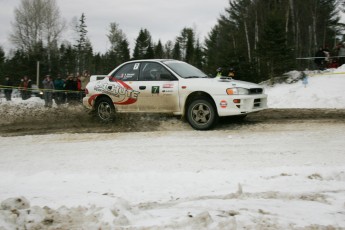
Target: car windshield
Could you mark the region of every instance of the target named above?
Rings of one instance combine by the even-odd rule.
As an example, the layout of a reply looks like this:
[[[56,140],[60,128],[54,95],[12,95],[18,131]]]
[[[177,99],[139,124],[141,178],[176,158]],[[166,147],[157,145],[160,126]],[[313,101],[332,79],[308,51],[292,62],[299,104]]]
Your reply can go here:
[[[187,63],[180,61],[164,61],[164,65],[165,64],[169,67],[182,78],[207,78],[207,75],[203,72],[197,68]]]

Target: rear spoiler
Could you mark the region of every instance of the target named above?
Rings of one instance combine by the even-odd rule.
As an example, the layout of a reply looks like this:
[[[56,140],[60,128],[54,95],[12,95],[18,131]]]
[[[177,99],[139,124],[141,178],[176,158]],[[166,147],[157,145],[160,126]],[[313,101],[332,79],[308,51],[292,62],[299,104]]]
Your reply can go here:
[[[106,75],[91,75],[90,78],[90,82],[95,81],[102,80],[106,77],[108,76]]]

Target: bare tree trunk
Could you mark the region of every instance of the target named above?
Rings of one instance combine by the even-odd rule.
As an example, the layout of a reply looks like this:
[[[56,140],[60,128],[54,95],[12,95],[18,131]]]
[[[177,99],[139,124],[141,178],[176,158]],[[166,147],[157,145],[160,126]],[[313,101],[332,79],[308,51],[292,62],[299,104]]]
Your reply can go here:
[[[311,32],[313,33],[314,47],[318,47],[317,41],[316,28],[316,15],[313,11],[312,20],[313,20],[312,23],[312,30]]]
[[[232,35],[231,35],[233,46],[233,47],[236,53],[237,50],[236,41],[234,36]]]
[[[323,29],[323,37],[322,46],[323,44],[324,48],[327,48],[325,47],[326,45],[326,41],[327,31],[326,31],[328,27],[327,26],[326,24]]]
[[[248,59],[250,63],[251,61],[251,51],[249,37],[247,23],[248,22],[244,21],[245,32],[247,45]]]
[[[314,43],[314,47],[316,48],[318,47],[317,36],[317,2],[315,2],[315,5],[312,12],[312,30]]]
[[[256,10],[255,26],[255,40],[254,49],[257,50],[257,44],[259,41],[259,32],[258,19],[258,15]]]
[[[286,10],[285,19],[285,37],[286,41],[285,42],[287,46],[288,41],[289,25],[290,12],[289,5],[288,5]]]
[[[297,22],[296,25],[296,33],[295,40],[296,38],[295,42],[295,46],[298,53],[298,56],[301,56],[302,54],[301,50],[302,52],[302,50],[300,46],[300,29],[299,22]]]
[[[295,13],[294,4],[294,0],[289,0],[289,6],[291,13],[292,26],[292,30],[294,42],[297,48],[298,43],[297,45],[296,43],[298,38],[296,32],[296,26]]]
[[[313,52],[312,53],[313,39],[313,34],[314,36],[312,26],[307,27],[309,28],[309,49],[308,53],[309,51],[309,56],[312,56]]]

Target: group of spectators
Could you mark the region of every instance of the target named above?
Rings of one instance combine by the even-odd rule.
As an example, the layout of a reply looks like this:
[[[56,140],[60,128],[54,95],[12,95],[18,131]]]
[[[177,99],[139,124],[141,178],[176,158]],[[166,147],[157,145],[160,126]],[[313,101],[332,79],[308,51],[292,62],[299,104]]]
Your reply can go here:
[[[228,77],[235,78],[235,69],[233,67],[229,67],[228,69],[226,68],[218,67],[216,71],[215,77],[222,77],[226,76]]]
[[[82,75],[79,74],[75,75],[69,75],[64,79],[59,75],[54,79],[51,75],[46,75],[42,83],[43,88],[41,89],[43,92],[43,96],[45,103],[45,107],[52,107],[53,99],[58,106],[65,103],[73,104],[77,103],[81,101],[84,95],[84,91],[88,82],[90,81],[90,75],[88,71],[84,71]],[[39,91],[39,89],[33,89],[31,78],[24,76],[21,81],[18,87],[20,93],[23,100],[30,98],[33,93]],[[3,86],[6,100],[11,101],[11,96],[14,86],[9,76],[6,76]]]
[[[46,76],[42,83],[43,85],[43,94],[45,102],[45,107],[51,107],[53,102],[53,97],[56,104],[60,105],[65,103],[74,104],[82,100],[87,83],[90,81],[90,75],[88,71],[84,71],[82,75],[77,74],[76,76],[68,75],[66,79],[63,79],[59,74],[55,80],[49,75]]]
[[[345,64],[345,42],[343,43],[339,43],[334,49],[330,50],[328,46],[324,47],[318,47],[320,48],[316,51],[314,61],[316,65],[319,70],[322,70],[326,68],[337,68],[342,65]]]

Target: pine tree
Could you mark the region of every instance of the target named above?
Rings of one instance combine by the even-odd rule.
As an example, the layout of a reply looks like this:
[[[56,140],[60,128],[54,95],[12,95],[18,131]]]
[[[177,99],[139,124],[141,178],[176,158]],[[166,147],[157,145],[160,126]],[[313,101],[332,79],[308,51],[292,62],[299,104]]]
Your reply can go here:
[[[146,29],[141,29],[137,38],[133,54],[133,59],[142,59],[153,58],[154,56],[151,40],[151,36],[148,30]]]
[[[276,13],[272,13],[270,17],[268,18],[267,23],[264,29],[263,34],[260,41],[258,45],[258,55],[262,61],[263,69],[265,73],[272,78],[281,74],[287,71],[291,68],[291,61],[293,60],[292,51],[287,45],[285,33],[285,29],[284,24],[281,18]]]
[[[120,62],[125,62],[129,60],[130,60],[130,53],[129,44],[127,40],[128,39],[123,39],[120,45],[119,49],[119,53],[118,57]]]
[[[215,73],[217,68],[219,67],[220,58],[219,60],[220,49],[218,39],[219,41],[219,33],[220,33],[219,29],[219,25],[216,25],[216,26],[212,28],[208,35],[205,39],[205,50],[206,64],[204,68],[206,72],[211,73]]]
[[[93,58],[94,58],[92,45],[89,39],[86,40],[84,51],[83,54],[83,60],[84,58],[82,69],[80,70],[84,71],[87,70],[91,73],[93,73],[94,66],[94,62]],[[80,74],[82,74],[81,72]]]
[[[30,78],[34,76],[35,76],[35,69],[31,68],[30,69],[31,65],[28,55],[21,49],[16,49],[18,50],[14,51],[13,57],[6,62],[6,70],[7,74],[13,75],[14,79],[14,84],[19,85],[21,77],[25,75],[29,76]]]
[[[196,42],[196,45],[194,50],[194,54],[193,63],[191,63],[197,67],[197,68],[202,69],[203,69],[204,65],[204,61],[203,58],[204,56],[202,48],[200,44],[199,38]]]
[[[218,67],[227,67],[230,65],[235,66],[238,70],[238,76],[244,77],[243,80],[251,80],[258,81],[269,78],[268,76],[278,75],[285,71],[294,68],[297,63],[301,68],[311,67],[306,60],[297,62],[295,58],[313,56],[317,46],[325,46],[334,47],[342,27],[339,23],[339,5],[343,0],[305,0],[301,1],[295,0],[231,0],[228,7],[218,20],[218,22],[205,39],[205,51],[206,61],[205,70],[214,70]],[[272,55],[274,59],[268,58]]]
[[[59,73],[63,76],[61,77],[66,77],[66,76],[75,72],[75,69],[77,65],[77,56],[78,54],[76,49],[70,44],[62,44],[60,47],[59,51],[60,53],[60,66]]]
[[[149,43],[149,46],[148,44],[147,50],[144,56],[144,59],[153,59],[155,57],[154,50],[151,43]]]
[[[195,37],[193,29],[189,28],[184,28],[181,32],[180,36],[178,36],[176,40],[179,44],[181,50],[180,51],[183,60],[189,63],[192,63],[193,61],[194,49]]]
[[[5,70],[5,53],[2,47],[0,45],[0,76],[4,76]]]
[[[108,55],[110,55],[112,59],[112,65],[117,65],[129,60],[130,59],[129,48],[129,44],[127,40],[126,36],[123,32],[119,27],[117,23],[111,23],[110,26],[110,32],[107,36],[109,41],[111,45],[109,52],[108,50]]]
[[[176,41],[174,45],[174,47],[172,51],[172,58],[178,60],[182,60],[181,49],[180,50],[180,45],[178,41]]]
[[[90,44],[87,38],[87,33],[86,18],[84,13],[83,12],[79,20],[79,24],[77,25],[76,30],[78,34],[77,45],[76,43],[75,47],[77,50],[77,61],[76,72],[79,73],[84,70],[86,69],[86,56],[89,51],[90,51]]]
[[[162,44],[160,40],[159,40],[157,44],[154,49],[155,58],[159,58],[160,59],[164,57],[164,52]]]

